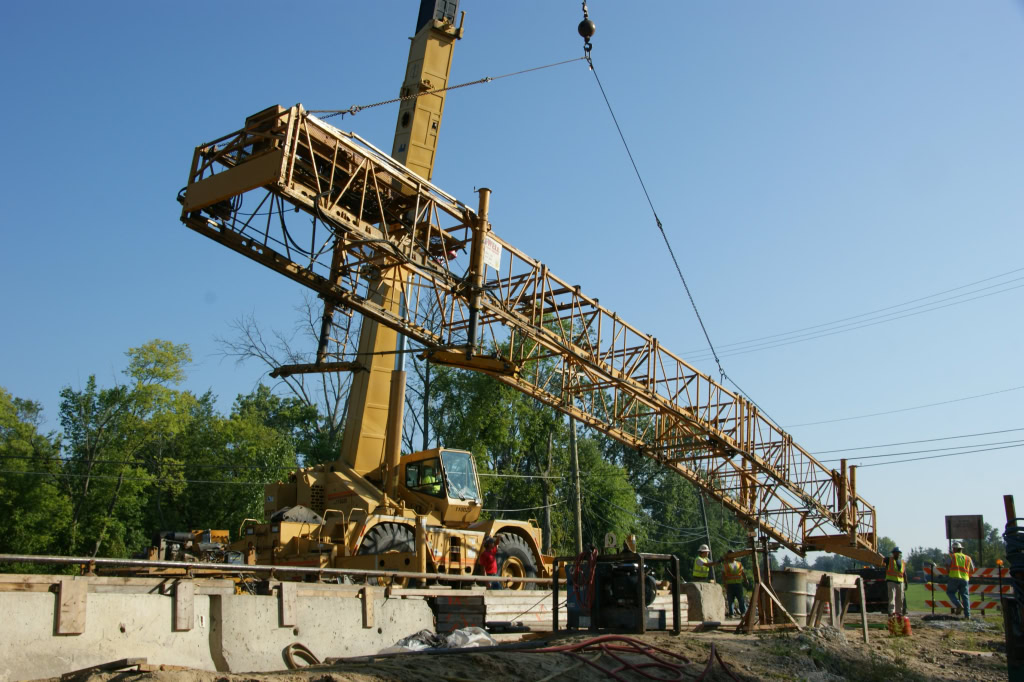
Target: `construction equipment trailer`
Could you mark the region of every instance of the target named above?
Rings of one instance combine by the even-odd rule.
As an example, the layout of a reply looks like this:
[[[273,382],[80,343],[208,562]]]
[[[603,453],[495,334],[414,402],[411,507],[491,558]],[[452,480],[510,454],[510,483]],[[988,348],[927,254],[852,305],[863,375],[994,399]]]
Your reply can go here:
[[[400,455],[404,396],[403,337],[418,343],[431,363],[482,372],[610,436],[683,477],[738,516],[747,527],[799,554],[820,549],[879,564],[875,508],[856,492],[856,468],[828,469],[742,396],[725,388],[535,259],[496,234],[490,222],[490,189],[480,188],[475,209],[430,182],[454,43],[463,33],[455,24],[457,1],[423,0],[406,76],[393,149],[389,156],[354,133],[339,130],[298,105],[270,107],[247,118],[242,128],[195,148],[187,184],[179,195],[182,222],[191,229],[314,292],[325,304],[315,362],[279,368],[278,373],[354,371],[346,426],[337,462],[300,469],[265,491],[265,523],[249,523],[238,543],[259,564],[427,571],[451,575],[471,573],[484,536],[497,536],[503,576],[549,578],[552,558],[541,554],[540,530],[534,522],[482,520],[479,479],[471,453],[441,448]],[[364,317],[355,361],[342,361],[328,351],[337,313]]]

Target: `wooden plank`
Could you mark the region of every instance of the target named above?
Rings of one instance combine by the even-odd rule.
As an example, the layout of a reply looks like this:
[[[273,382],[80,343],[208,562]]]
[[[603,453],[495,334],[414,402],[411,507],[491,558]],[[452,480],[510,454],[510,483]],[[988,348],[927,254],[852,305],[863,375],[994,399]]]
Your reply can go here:
[[[189,580],[178,580],[174,587],[174,631],[189,631],[193,628],[194,618],[194,607],[195,583]]]
[[[452,589],[446,589],[396,588],[389,586],[386,591],[388,598],[423,597],[452,596]],[[462,595],[471,596],[480,596],[486,593],[485,588],[476,589],[458,590]]]
[[[831,574],[833,588],[847,589],[847,588],[851,589],[856,587],[860,576],[855,575],[839,574]]]
[[[101,585],[90,584],[87,592],[97,594],[152,594],[157,593],[171,595],[173,594],[173,586],[166,590],[159,586],[160,589],[147,589],[139,586],[127,585]],[[234,586],[220,587],[204,587],[195,583],[195,594],[200,595],[207,595],[228,596],[236,594]],[[1,592],[4,587],[0,587]]]
[[[151,578],[104,576],[74,576],[89,585],[88,592],[98,592],[147,593],[167,590],[171,587],[169,578]],[[44,591],[50,586],[59,585],[62,577],[68,576],[45,574],[0,574],[0,590],[12,590],[7,586],[16,585],[42,586]],[[234,594],[234,582],[229,579],[219,579],[201,578],[193,580],[197,594]]]
[[[374,605],[375,589],[370,586],[362,587],[362,620],[363,628],[370,628],[374,627]]]
[[[830,625],[835,628],[837,624],[836,620],[837,616],[835,600],[834,578],[831,576],[827,576],[828,594],[828,602],[830,607],[829,611]]]
[[[298,596],[307,597],[329,597],[356,598],[360,596],[362,588],[354,585],[314,586],[302,583],[296,583],[299,587],[297,592]]]
[[[760,583],[759,581],[754,584],[753,592],[751,597],[750,606],[746,614],[746,623],[741,622],[737,629],[737,630],[744,629],[747,634],[751,634],[753,632],[755,625],[755,613],[758,609],[754,609],[754,605],[759,604],[758,599],[760,595]]]
[[[147,664],[147,658],[127,658],[96,665],[62,674],[60,679],[63,681],[71,680],[81,676],[104,671],[115,671],[131,667],[140,667]]]
[[[59,584],[61,576],[51,575],[27,574],[0,574],[0,583],[9,584],[31,584],[54,585]]]
[[[52,588],[52,584],[34,583],[0,583],[0,592],[50,592]]]
[[[293,627],[297,624],[296,607],[298,587],[298,583],[292,582],[284,581],[278,584],[280,623],[280,627]]]
[[[486,602],[482,596],[446,596],[436,596],[436,602],[438,606],[457,605],[465,605],[469,604],[482,605]]]
[[[451,613],[479,613],[483,614],[488,612],[487,607],[483,605],[447,605],[438,607],[438,614]]]
[[[790,620],[793,626],[794,624],[799,632],[803,629],[792,615],[785,608],[780,601],[772,591],[772,590],[765,587],[764,592],[785,616]]]
[[[77,577],[68,576],[60,578],[60,585],[58,601],[57,634],[63,635],[80,634],[84,632],[86,621],[87,582]]]
[[[864,580],[862,578],[858,580],[858,586],[860,605],[860,610],[864,642],[867,643],[869,638],[867,620],[867,604],[865,594]]]

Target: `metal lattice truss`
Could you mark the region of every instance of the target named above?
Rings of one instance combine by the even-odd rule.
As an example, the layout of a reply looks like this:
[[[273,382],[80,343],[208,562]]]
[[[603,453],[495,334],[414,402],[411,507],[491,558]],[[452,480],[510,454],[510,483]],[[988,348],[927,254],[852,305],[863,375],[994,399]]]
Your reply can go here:
[[[491,232],[484,216],[435,187],[355,135],[338,130],[297,107],[275,107],[250,117],[243,129],[196,149],[188,184],[181,196],[183,222],[190,228],[314,290],[327,304],[359,313],[419,342],[433,361],[483,371],[631,447],[697,485],[748,524],[798,553],[822,549],[877,562],[875,509],[855,492],[855,469],[830,470],[795,443],[750,402],[726,389],[551,271]],[[369,293],[388,271],[392,281],[404,281],[406,306],[387,305]],[[486,239],[486,250],[497,269],[472,262],[473,239]],[[471,307],[475,306],[481,336],[473,349],[469,347]],[[482,287],[474,287],[473,272],[485,272]]]

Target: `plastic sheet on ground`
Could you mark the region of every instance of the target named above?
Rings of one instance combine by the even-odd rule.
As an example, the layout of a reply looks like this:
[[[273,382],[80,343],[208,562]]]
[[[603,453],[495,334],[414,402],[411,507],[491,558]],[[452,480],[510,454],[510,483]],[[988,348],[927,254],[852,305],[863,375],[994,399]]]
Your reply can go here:
[[[413,635],[403,638],[391,646],[381,650],[377,654],[403,653],[429,649],[452,649],[494,646],[499,643],[480,627],[468,627],[454,631],[446,636],[425,629]]]

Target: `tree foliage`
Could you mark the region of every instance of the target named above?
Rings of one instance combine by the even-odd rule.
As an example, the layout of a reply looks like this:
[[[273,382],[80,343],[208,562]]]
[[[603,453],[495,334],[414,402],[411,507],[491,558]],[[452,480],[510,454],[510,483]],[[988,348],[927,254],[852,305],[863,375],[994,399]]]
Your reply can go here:
[[[15,397],[0,387],[0,553],[53,554],[60,550],[60,538],[66,533],[70,518],[70,507],[67,498],[63,497],[49,474],[57,469],[58,442],[54,434],[39,433],[42,411],[37,403]],[[27,568],[6,566],[4,570],[17,570]]]
[[[251,394],[239,396],[229,416],[217,414],[213,393],[197,396],[180,388],[192,358],[188,346],[157,339],[127,351],[123,379],[106,388],[91,375],[81,388],[63,388],[59,408],[60,434],[40,434],[42,418],[40,405],[0,392],[0,552],[126,557],[146,550],[155,531],[218,528],[235,529],[244,517],[262,517],[262,487],[297,466],[296,449],[306,446],[320,425],[318,410],[296,398],[276,395],[260,384]]]

